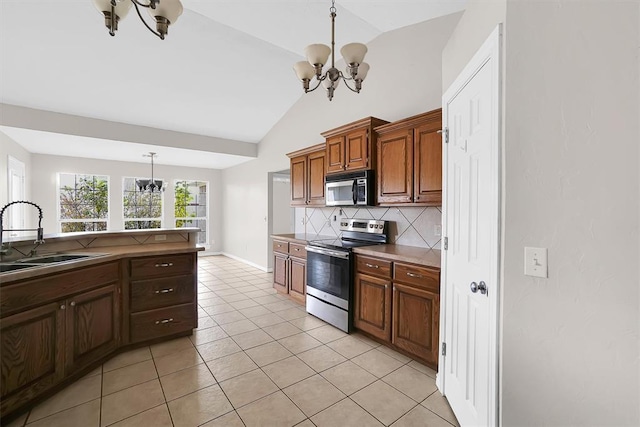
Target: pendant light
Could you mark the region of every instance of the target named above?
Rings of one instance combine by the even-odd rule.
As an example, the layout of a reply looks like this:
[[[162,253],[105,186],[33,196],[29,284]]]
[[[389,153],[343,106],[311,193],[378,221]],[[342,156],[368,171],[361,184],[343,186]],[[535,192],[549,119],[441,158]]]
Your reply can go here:
[[[115,32],[118,30],[118,22],[126,17],[133,4],[140,19],[147,28],[154,34],[163,40],[168,32],[169,25],[174,24],[183,11],[183,6],[179,0],[148,0],[148,3],[144,3],[138,0],[93,0],[96,7],[104,16],[105,21],[105,25],[108,29],[111,36],[115,36]],[[156,31],[149,25],[143,17],[140,11],[140,7],[147,8],[149,14],[156,24]]]
[[[154,152],[150,152],[142,156],[151,158],[151,179],[136,179],[135,182],[138,189],[142,192],[151,192],[149,193],[158,192],[162,192],[165,190],[163,181],[154,179],[154,158],[158,155]]]

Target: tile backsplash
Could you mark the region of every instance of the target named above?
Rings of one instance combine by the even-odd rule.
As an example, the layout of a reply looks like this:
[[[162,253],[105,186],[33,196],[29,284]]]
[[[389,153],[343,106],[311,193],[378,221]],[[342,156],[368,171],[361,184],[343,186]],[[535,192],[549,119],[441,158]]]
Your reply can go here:
[[[389,221],[389,242],[403,245],[439,249],[441,244],[441,211],[439,207],[366,207],[360,208],[342,207],[326,207],[322,208],[295,208],[295,232],[333,236],[340,236],[339,226],[341,218],[380,219]]]

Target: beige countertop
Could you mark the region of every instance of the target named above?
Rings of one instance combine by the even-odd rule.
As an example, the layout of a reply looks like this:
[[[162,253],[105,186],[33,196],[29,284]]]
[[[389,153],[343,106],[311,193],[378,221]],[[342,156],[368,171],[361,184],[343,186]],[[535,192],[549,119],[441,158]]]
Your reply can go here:
[[[319,235],[315,234],[299,233],[291,233],[287,234],[274,234],[270,236],[274,239],[304,243],[314,240],[329,239],[335,239],[337,236]]]
[[[354,253],[365,255],[378,257],[388,259],[395,261],[413,263],[431,267],[440,268],[441,262],[441,250],[408,246],[392,244],[384,244],[382,245],[366,246],[354,248]]]

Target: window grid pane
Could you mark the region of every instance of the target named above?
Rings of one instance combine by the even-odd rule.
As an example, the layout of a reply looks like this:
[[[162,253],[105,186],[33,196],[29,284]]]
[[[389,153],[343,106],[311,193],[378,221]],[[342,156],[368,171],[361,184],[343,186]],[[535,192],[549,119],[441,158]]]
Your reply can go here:
[[[60,208],[58,218],[62,232],[89,231],[98,231],[107,229],[109,193],[108,176],[77,174],[69,174],[59,173],[59,187],[58,191]]]
[[[162,214],[163,194],[158,192],[152,193],[141,191],[136,184],[136,178],[128,177],[123,178],[123,214],[125,221],[125,229],[138,229],[161,228],[162,224]]]
[[[176,220],[175,224],[176,228],[191,227],[197,227],[201,230],[198,234],[198,243],[203,244],[207,243],[207,200],[207,192],[208,182],[182,180],[175,182],[175,202],[174,211]]]

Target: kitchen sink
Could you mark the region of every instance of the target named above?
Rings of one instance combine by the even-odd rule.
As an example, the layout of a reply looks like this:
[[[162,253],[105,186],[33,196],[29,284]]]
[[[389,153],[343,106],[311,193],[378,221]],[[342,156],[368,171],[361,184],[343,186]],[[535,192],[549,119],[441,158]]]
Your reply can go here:
[[[34,267],[34,265],[24,264],[16,264],[10,263],[12,264],[0,264],[0,273],[6,272],[10,272],[26,268]]]
[[[44,256],[40,257],[23,259],[24,260],[17,261],[18,263],[41,264],[45,264],[65,262],[91,257],[96,255],[82,254],[58,254],[56,255]]]

